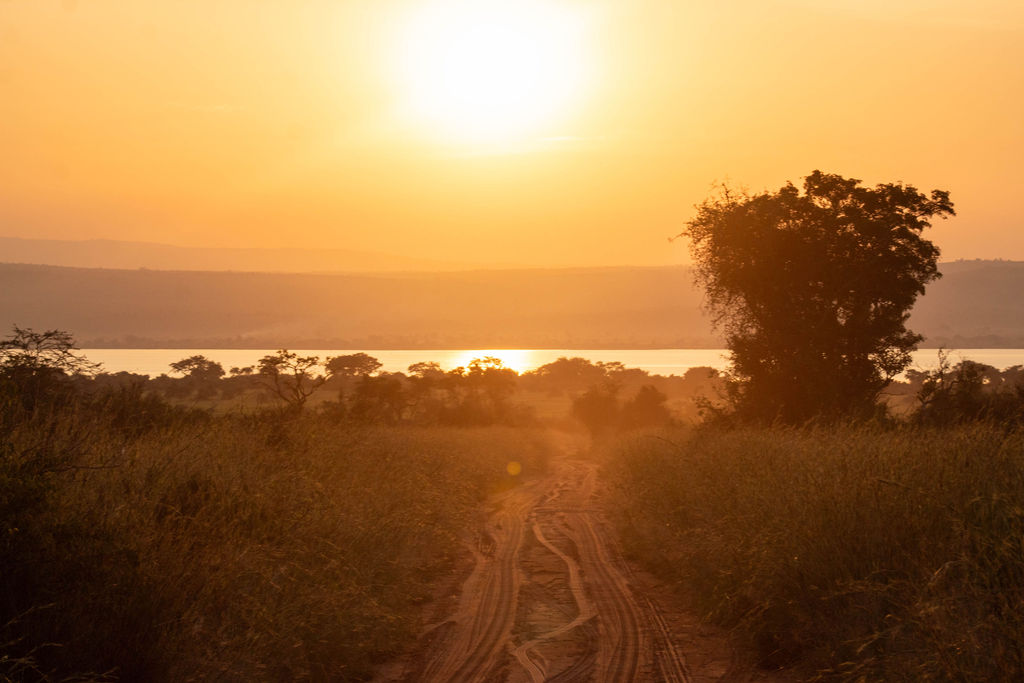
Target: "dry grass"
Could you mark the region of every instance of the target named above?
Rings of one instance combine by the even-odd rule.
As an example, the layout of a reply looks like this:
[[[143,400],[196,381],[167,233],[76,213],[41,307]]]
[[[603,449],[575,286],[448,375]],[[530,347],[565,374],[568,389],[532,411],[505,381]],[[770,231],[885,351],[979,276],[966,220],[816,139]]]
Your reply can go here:
[[[459,533],[483,496],[497,487],[514,485],[505,470],[508,460],[523,461],[525,473],[544,466],[546,447],[540,434],[497,428],[470,430],[347,427],[313,415],[297,419],[238,417],[190,420],[127,438],[113,426],[66,415],[11,430],[0,473],[0,493],[21,492],[33,499],[25,515],[6,507],[4,568],[14,580],[3,590],[4,608],[15,617],[0,634],[0,678],[56,680],[72,673],[140,680],[363,680],[378,662],[403,646],[416,630],[418,610],[438,572],[447,567],[460,542]],[[40,456],[35,444],[67,437],[60,468],[33,474],[16,466]]]
[[[1021,680],[1024,671],[1024,434],[981,425],[948,430],[885,430],[863,427],[812,430],[762,429],[665,434],[622,442],[614,453],[624,535],[633,553],[665,576],[676,579],[711,619],[733,628],[753,645],[765,667],[792,666],[808,677],[860,680]]]

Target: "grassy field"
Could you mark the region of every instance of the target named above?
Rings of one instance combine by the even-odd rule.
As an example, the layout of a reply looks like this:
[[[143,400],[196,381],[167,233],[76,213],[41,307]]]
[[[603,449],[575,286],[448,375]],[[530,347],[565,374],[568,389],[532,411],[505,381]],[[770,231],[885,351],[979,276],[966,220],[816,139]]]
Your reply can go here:
[[[364,680],[378,661],[406,645],[418,627],[418,610],[440,572],[449,567],[468,519],[485,494],[517,483],[505,470],[511,460],[523,463],[523,476],[545,466],[547,448],[542,433],[500,428],[460,429],[346,427],[321,416],[216,416],[175,412],[152,404],[157,414],[148,423],[136,402],[130,420],[119,419],[113,407],[36,410],[27,417],[12,409],[0,411],[4,439],[0,456],[0,573],[5,578],[0,593],[0,680],[122,679],[129,680]]]
[[[616,483],[622,535],[632,554],[662,576],[674,581],[708,618],[733,629],[755,649],[764,667],[793,667],[808,678],[851,680],[1022,680],[1024,672],[1024,434],[990,426],[971,426],[949,430],[882,429],[863,427],[806,430],[758,429],[680,431],[623,440],[609,453],[611,477]]]

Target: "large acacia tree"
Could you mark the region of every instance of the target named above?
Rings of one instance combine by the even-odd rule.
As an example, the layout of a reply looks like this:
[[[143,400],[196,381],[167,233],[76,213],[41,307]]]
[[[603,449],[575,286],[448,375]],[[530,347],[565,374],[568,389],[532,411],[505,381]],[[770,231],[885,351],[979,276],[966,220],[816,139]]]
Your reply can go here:
[[[911,362],[910,353],[922,338],[905,327],[912,305],[928,283],[937,278],[938,247],[921,235],[932,217],[954,215],[948,192],[936,190],[927,195],[900,183],[863,187],[858,180],[816,171],[804,179],[803,192],[790,183],[776,191],[759,194],[739,193],[723,188],[719,195],[705,201],[682,234],[689,239],[698,284],[703,286],[715,324],[724,332],[732,363],[734,408],[741,417],[797,423],[817,417],[861,416],[875,412],[880,391]]]

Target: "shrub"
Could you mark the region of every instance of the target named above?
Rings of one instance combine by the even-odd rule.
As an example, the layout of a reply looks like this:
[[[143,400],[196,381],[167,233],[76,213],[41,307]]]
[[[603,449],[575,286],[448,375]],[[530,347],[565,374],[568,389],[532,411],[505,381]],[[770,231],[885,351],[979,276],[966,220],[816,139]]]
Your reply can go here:
[[[395,652],[418,630],[418,607],[429,594],[431,579],[450,563],[470,514],[490,490],[514,484],[505,468],[510,459],[522,462],[526,470],[542,468],[546,446],[540,434],[494,428],[471,430],[354,427],[314,414],[214,415],[174,409],[127,391],[72,403],[62,410],[2,413],[5,438],[0,449],[0,575],[4,576],[0,609],[0,679],[61,680],[69,676],[134,680],[364,680],[379,660]]]
[[[951,431],[911,429],[887,431],[851,427],[826,430],[747,429],[730,432],[707,431],[624,441],[615,453],[624,536],[634,553],[664,575],[681,582],[710,619],[738,630],[755,647],[764,667],[797,666],[805,673],[850,680],[1009,680],[1024,677],[1024,619],[1019,610],[1024,590],[1024,434],[976,424]]]

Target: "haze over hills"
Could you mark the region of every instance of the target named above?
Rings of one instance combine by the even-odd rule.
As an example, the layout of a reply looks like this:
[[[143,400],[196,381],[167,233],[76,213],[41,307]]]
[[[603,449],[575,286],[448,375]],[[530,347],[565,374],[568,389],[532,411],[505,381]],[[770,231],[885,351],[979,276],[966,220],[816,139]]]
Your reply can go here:
[[[276,248],[219,248],[187,247],[156,243],[97,239],[72,241],[0,237],[0,258],[1,262],[93,268],[220,271],[259,272],[374,272],[460,270],[495,264],[472,264],[406,257],[383,253],[338,249]]]
[[[685,267],[488,270],[424,273],[332,274],[243,273],[97,269],[0,264],[0,325],[71,330],[83,347],[264,348],[693,348],[722,346],[701,309],[701,297]],[[943,278],[932,284],[913,312],[910,328],[927,336],[924,345],[958,348],[1024,347],[1024,262],[967,261],[942,264]]]
[[[419,348],[612,346],[621,348],[710,344],[695,293],[683,268],[544,270],[510,270],[366,275],[191,272],[86,269],[0,264],[0,323],[72,330],[84,345],[334,348],[361,347]]]

